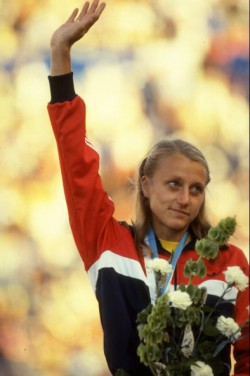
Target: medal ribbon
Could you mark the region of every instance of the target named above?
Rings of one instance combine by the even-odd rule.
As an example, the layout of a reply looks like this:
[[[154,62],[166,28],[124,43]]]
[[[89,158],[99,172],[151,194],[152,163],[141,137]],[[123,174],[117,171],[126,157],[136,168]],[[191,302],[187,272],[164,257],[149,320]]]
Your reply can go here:
[[[178,243],[176,250],[174,252],[173,257],[171,263],[170,263],[172,267],[172,271],[168,276],[165,285],[161,290],[161,295],[165,293],[171,280],[175,270],[177,262],[185,246],[188,235],[187,231],[182,237]],[[147,235],[148,243],[149,247],[152,249],[153,253],[153,258],[158,258],[158,249],[154,232],[152,228],[153,227],[151,227]]]

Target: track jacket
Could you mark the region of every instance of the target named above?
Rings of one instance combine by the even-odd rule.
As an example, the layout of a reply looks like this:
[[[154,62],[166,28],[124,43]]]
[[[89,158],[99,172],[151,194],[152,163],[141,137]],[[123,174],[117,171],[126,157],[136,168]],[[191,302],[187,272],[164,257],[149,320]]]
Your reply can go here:
[[[99,305],[100,317],[104,335],[104,350],[108,365],[112,375],[119,369],[123,369],[131,375],[136,376],[144,376],[151,375],[150,371],[139,362],[136,352],[139,342],[136,326],[136,318],[138,313],[150,303],[150,295],[152,279],[146,270],[144,257],[139,255],[135,248],[131,228],[117,221],[114,217],[114,204],[103,188],[99,172],[99,156],[87,138],[85,126],[85,102],[74,92],[73,73],[61,76],[49,77],[51,92],[51,101],[48,106],[49,115],[57,144],[61,170],[70,223],[75,242],[96,295]],[[193,282],[206,287],[208,292],[208,303],[213,304],[217,297],[222,294],[225,284],[223,271],[229,266],[240,266],[246,275],[248,271],[248,264],[244,253],[237,247],[230,245],[222,250],[216,260],[206,261],[208,274],[205,278]],[[248,291],[240,292],[234,287],[224,299],[228,300],[237,297],[237,302],[224,304],[221,313],[227,316],[233,316],[238,323],[242,324],[248,316]],[[183,274],[184,264],[189,258],[198,259],[194,249],[195,238],[191,243],[187,244],[180,257],[170,286],[170,290],[181,283],[188,283]],[[236,368],[235,375],[239,376],[248,375],[248,339],[236,342],[235,348]],[[164,256],[159,250],[159,257],[169,258],[170,254],[165,251]],[[225,357],[229,363],[229,351]]]

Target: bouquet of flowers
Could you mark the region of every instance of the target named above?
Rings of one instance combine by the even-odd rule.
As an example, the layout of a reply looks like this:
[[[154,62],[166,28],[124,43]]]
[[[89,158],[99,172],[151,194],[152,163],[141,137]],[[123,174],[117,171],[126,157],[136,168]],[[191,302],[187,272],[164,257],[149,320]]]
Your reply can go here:
[[[225,244],[236,229],[236,222],[234,218],[229,217],[219,222],[216,227],[211,227],[206,238],[196,241],[195,249],[199,257],[197,261],[191,259],[187,261],[184,270],[184,274],[188,279],[188,285],[180,284],[176,291],[167,292],[161,295],[161,290],[171,270],[171,266],[167,261],[157,258],[149,261],[149,265],[155,272],[157,291],[157,298],[155,304],[151,304],[138,314],[137,320],[140,343],[137,351],[141,362],[150,368],[153,375],[158,376],[199,376],[210,376],[223,374],[222,362],[220,355],[225,346],[241,338],[241,327],[231,318],[215,315],[216,308],[223,302],[223,298],[234,285],[242,292],[247,286],[249,280],[238,266],[229,267],[224,273],[227,284],[226,289],[213,307],[205,305],[207,293],[206,289],[192,284],[194,276],[201,278],[206,277],[206,266],[202,258],[214,259],[218,254],[221,245]]]

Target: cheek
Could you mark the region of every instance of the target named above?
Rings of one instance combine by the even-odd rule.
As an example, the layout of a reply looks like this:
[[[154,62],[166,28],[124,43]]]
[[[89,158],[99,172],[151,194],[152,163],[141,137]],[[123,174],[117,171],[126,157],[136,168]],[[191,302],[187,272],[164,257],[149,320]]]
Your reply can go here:
[[[171,200],[169,196],[169,195],[164,194],[164,192],[160,191],[155,191],[154,194],[151,195],[149,201],[150,207],[152,211],[156,211],[159,213],[164,213],[169,205],[170,205]]]
[[[193,212],[195,218],[199,213],[201,209],[204,202],[204,197],[202,198],[201,199],[196,201],[193,206]]]
[[[151,194],[150,199],[155,202],[159,202],[163,203],[167,201],[169,196],[167,192],[163,189],[156,189],[154,190],[153,190]]]

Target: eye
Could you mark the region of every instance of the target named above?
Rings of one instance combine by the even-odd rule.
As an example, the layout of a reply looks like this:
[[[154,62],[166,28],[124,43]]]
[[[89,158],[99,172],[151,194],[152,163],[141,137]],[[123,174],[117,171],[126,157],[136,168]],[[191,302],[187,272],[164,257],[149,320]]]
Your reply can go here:
[[[200,185],[195,185],[191,187],[191,193],[195,195],[202,194],[204,191],[204,187]]]
[[[179,188],[181,184],[180,183],[178,180],[175,180],[167,182],[170,187],[174,189],[178,188],[178,186]]]

